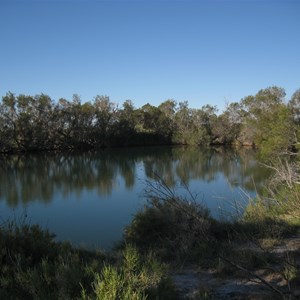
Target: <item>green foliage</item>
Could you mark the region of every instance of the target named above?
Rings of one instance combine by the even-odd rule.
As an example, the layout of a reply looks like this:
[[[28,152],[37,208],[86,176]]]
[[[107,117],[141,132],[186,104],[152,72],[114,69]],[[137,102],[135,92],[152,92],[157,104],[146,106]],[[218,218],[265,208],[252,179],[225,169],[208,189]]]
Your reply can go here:
[[[137,249],[130,245],[126,246],[122,253],[122,257],[118,259],[95,252],[90,252],[73,248],[70,244],[55,243],[53,235],[37,226],[22,225],[18,226],[14,222],[10,222],[5,226],[0,227],[0,260],[1,264],[0,275],[0,299],[75,299],[113,299],[175,299],[176,294],[172,284],[168,278],[166,265],[157,261],[151,253],[143,256],[138,253]]]
[[[281,88],[275,87],[271,87],[260,91],[254,96],[249,96],[243,99],[241,103],[245,106],[245,124],[243,130],[243,134],[248,133],[248,138],[244,136],[242,139],[247,140],[251,140],[259,149],[261,158],[266,161],[277,155],[287,154],[292,148],[295,142],[294,138],[295,124],[292,117],[291,112],[287,105],[284,103],[285,91]]]
[[[209,105],[204,106],[200,109],[190,109],[188,106],[188,102],[184,101],[179,103],[179,108],[176,113],[174,118],[175,122],[175,130],[173,136],[173,141],[175,144],[194,145],[209,145],[211,142],[211,128],[212,120],[215,118],[216,108]]]
[[[80,293],[81,289],[80,284],[84,285],[90,291],[90,283],[93,279],[94,272],[101,270],[104,257],[102,254],[94,254],[81,250],[77,250],[73,248],[68,244],[61,244],[54,241],[54,235],[50,234],[47,230],[43,230],[37,226],[22,225],[18,226],[14,223],[10,222],[0,228],[0,259],[1,263],[0,276],[0,299],[75,299]]]
[[[79,95],[74,95],[72,101],[61,99],[56,103],[44,94],[33,96],[22,95],[16,96],[10,93],[3,97],[0,106],[0,152],[8,152],[42,150],[57,150],[86,149],[114,146],[172,144],[193,145],[228,144],[256,145],[260,150],[263,158],[289,150],[293,150],[298,147],[299,131],[299,91],[295,92],[287,106],[284,101],[285,91],[281,88],[274,86],[259,91],[256,95],[243,98],[240,102],[230,103],[224,112],[217,116],[217,108],[210,105],[205,105],[198,109],[189,108],[188,101],[177,102],[173,100],[167,100],[156,107],[148,103],[140,108],[135,108],[131,100],[126,100],[121,108],[111,101],[108,96],[96,96],[93,101],[82,103]]]
[[[210,238],[210,219],[209,214],[206,208],[193,202],[189,202],[177,197],[178,198],[152,198],[151,203],[141,211],[136,214],[132,222],[125,230],[125,240],[136,245],[141,249],[155,249],[156,253],[165,259],[187,259],[196,247],[203,242],[207,242]]]
[[[259,145],[261,157],[265,160],[269,159],[277,155],[287,155],[290,148],[293,143],[293,125],[290,118],[289,112],[286,106],[280,105],[273,109],[272,113],[268,114],[263,114],[259,119],[256,124],[257,128],[257,132],[255,138],[255,143]]]
[[[298,125],[300,124],[300,89],[298,89],[292,96],[288,104],[288,106],[291,112],[292,116],[294,122]]]
[[[212,129],[212,134],[213,144],[235,144],[239,143],[244,144],[240,137],[246,113],[241,103],[234,102],[227,105],[225,112],[217,117],[213,120]]]
[[[300,189],[299,180],[300,176],[299,161],[296,159],[292,160],[291,158],[288,160],[279,159],[269,167],[273,170],[273,175],[270,177],[269,182],[265,188],[264,194],[253,201],[251,201],[245,211],[244,218],[245,222],[264,225],[264,229],[260,231],[269,232],[280,235],[290,231],[294,231],[300,229]]]
[[[120,299],[129,300],[134,299],[138,300],[147,299],[159,299],[162,295],[161,287],[167,283],[166,278],[166,269],[165,265],[161,264],[150,255],[143,257],[138,253],[137,249],[131,245],[127,245],[123,251],[122,256],[122,260],[119,266],[105,265],[100,275],[95,273],[95,279],[93,283],[93,287],[95,296],[95,299],[108,300]],[[162,299],[168,299],[169,297],[164,298]]]

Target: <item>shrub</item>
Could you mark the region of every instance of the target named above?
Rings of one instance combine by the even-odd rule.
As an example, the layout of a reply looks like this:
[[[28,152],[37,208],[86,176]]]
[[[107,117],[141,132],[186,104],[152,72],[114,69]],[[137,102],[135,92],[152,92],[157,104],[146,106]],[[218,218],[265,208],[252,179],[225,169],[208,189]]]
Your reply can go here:
[[[175,299],[176,295],[174,289],[166,275],[166,264],[161,264],[150,254],[142,257],[138,252],[136,248],[131,245],[127,245],[123,251],[122,256],[122,262],[118,265],[113,265],[109,264],[104,267],[100,275],[96,272],[93,284],[93,295],[88,296],[85,290],[82,291],[82,299],[111,300],[119,299],[126,300],[162,299]]]
[[[142,249],[155,249],[158,254],[164,258],[182,258],[190,254],[193,248],[200,243],[206,243],[210,238],[210,218],[207,209],[196,203],[190,203],[179,197],[175,197],[168,199],[152,198],[150,203],[141,211],[136,214],[130,225],[125,228],[125,240],[136,245]]]
[[[0,260],[1,264],[0,275],[0,299],[74,299],[80,294],[81,288],[80,283],[88,288],[93,279],[94,272],[101,271],[104,255],[81,250],[74,249],[70,244],[55,242],[54,235],[36,225],[18,225],[13,222],[9,222],[4,226],[0,227]]]

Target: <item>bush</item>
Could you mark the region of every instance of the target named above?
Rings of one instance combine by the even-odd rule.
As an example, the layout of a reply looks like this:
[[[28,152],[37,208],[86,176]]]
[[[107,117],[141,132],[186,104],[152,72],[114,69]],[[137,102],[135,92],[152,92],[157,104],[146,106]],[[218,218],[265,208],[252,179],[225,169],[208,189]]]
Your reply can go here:
[[[14,222],[10,222],[5,226],[0,227],[0,260],[1,264],[0,275],[0,299],[78,299],[81,294],[81,299],[99,299],[103,300],[114,299],[175,299],[175,294],[173,286],[167,276],[166,264],[161,264],[150,254],[143,256],[138,253],[137,249],[129,245],[125,247],[120,260],[114,253],[110,255],[73,248],[69,243],[59,243],[54,240],[54,235],[36,225],[31,226],[27,225],[17,226]]]
[[[161,257],[170,259],[187,257],[190,254],[193,248],[202,243],[208,242],[210,238],[210,227],[211,221],[207,209],[196,203],[190,203],[178,197],[166,199],[152,198],[150,203],[141,211],[136,214],[130,225],[125,228],[125,241],[136,244],[140,249],[154,249]]]
[[[93,279],[93,273],[101,270],[103,261],[105,257],[101,254],[91,253],[87,251],[74,249],[70,244],[55,242],[54,235],[36,225],[17,225],[13,222],[9,222],[0,228],[0,260],[1,264],[0,275],[0,299],[73,299],[80,295],[81,288],[80,284],[89,287]]]
[[[142,257],[138,252],[136,248],[131,245],[127,245],[122,253],[122,259],[120,263],[116,265],[105,265],[100,275],[96,272],[93,284],[93,294],[89,297],[84,289],[82,291],[82,299],[86,300],[90,299],[101,300],[116,300],[114,299],[131,300],[160,299],[175,299],[176,297],[175,291],[166,274],[166,265],[160,263],[150,254]]]

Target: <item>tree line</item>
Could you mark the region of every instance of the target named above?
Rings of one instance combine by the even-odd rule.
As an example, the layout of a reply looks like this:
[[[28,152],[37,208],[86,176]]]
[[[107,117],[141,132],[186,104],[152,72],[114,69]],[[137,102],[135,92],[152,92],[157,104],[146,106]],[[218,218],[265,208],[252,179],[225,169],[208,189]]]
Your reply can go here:
[[[111,101],[108,96],[97,96],[91,101],[83,103],[78,95],[74,95],[71,101],[61,98],[56,102],[48,96],[44,94],[34,96],[18,95],[8,92],[2,99],[0,106],[0,152],[5,153],[24,151],[87,149],[115,146],[160,145],[223,145],[227,144],[246,145],[260,148],[263,156],[286,153],[297,149],[300,119],[300,88],[295,92],[289,100],[285,99],[286,94],[283,88],[273,86],[261,90],[255,95],[247,96],[239,101],[228,104],[223,112],[219,114],[217,107],[207,104],[198,109],[189,107],[188,101],[178,102],[172,99],[164,101],[157,107],[148,103],[137,109],[131,100],[125,101],[121,107]]]

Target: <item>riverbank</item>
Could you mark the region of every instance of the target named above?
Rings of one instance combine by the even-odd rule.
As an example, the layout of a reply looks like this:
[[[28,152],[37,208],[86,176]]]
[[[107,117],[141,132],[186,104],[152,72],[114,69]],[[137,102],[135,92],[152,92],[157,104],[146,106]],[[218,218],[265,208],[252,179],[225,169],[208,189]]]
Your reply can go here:
[[[283,213],[283,208],[278,201],[277,214],[271,213],[275,207],[262,207],[262,199],[258,200],[247,208],[245,215],[241,218],[232,222],[222,222],[214,220],[206,209],[196,203],[175,196],[166,189],[161,193],[152,195],[150,203],[143,211],[136,215],[131,225],[127,228],[125,237],[136,244],[141,251],[148,249],[155,249],[157,256],[170,264],[172,270],[171,277],[180,297],[184,299],[271,299],[295,299],[299,298],[300,270],[300,218],[294,209]],[[292,199],[289,204],[294,203],[296,199]],[[288,203],[282,203],[285,207]],[[280,209],[282,213],[278,213]]]
[[[251,200],[242,215],[227,221],[215,219],[204,205],[199,203],[186,185],[186,196],[180,196],[161,178],[154,174],[155,180],[149,181],[146,190],[147,202],[143,208],[135,214],[130,224],[125,228],[122,241],[111,252],[91,251],[77,248],[68,243],[56,242],[54,235],[36,225],[31,225],[7,221],[0,225],[0,259],[1,263],[0,276],[0,298],[7,299],[140,299],[271,299],[299,299],[300,273],[300,217],[299,166],[297,162],[286,163],[276,166],[276,170],[262,194]]]
[[[195,265],[185,266],[181,269],[174,270],[171,276],[177,291],[182,299],[214,299],[218,300],[225,299],[280,299],[284,298],[289,299],[298,299],[300,292],[299,285],[294,284],[289,288],[285,274],[280,271],[281,263],[274,262],[283,261],[288,257],[295,257],[294,264],[298,267],[298,271],[294,270],[295,272],[299,272],[300,258],[299,252],[300,248],[300,235],[298,234],[281,240],[274,248],[268,250],[275,260],[268,270],[264,268],[256,268],[251,271],[246,269],[238,265],[234,265],[237,271],[231,275],[220,274],[217,269],[203,269]],[[260,247],[247,246],[257,254],[262,251]]]
[[[0,297],[7,299],[271,299],[295,299],[299,296],[300,272],[300,219],[286,220],[268,217],[264,219],[262,209],[260,217],[251,218],[251,213],[246,213],[243,218],[234,222],[223,222],[214,220],[206,208],[188,199],[184,199],[168,192],[167,187],[161,186],[159,199],[157,191],[149,196],[149,201],[143,210],[136,214],[132,222],[125,230],[124,239],[115,250],[109,253],[90,251],[75,248],[67,243],[54,242],[54,235],[36,226],[21,225],[17,226],[13,223],[2,224],[0,232],[1,254],[1,284]],[[258,206],[252,206],[251,212]]]

